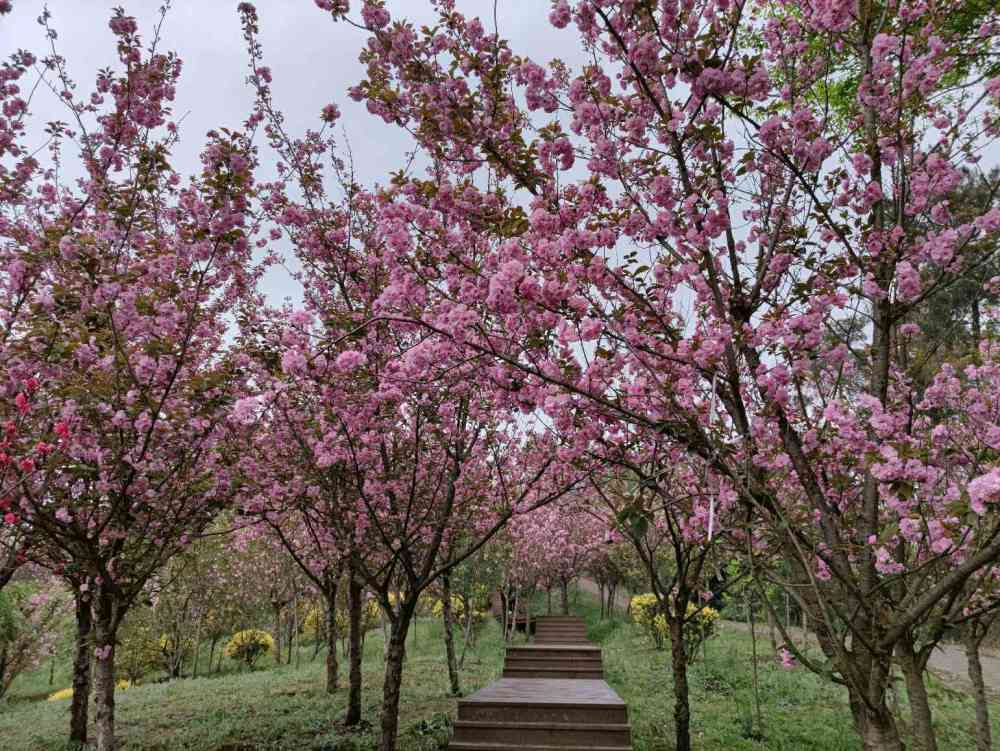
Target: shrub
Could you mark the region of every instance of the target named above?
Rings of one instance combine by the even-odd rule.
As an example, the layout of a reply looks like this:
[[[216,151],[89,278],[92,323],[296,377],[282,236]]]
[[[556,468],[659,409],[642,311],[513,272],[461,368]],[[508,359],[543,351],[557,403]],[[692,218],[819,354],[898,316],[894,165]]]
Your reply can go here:
[[[248,666],[252,668],[259,657],[271,651],[274,646],[273,638],[269,633],[255,629],[247,629],[234,634],[225,647],[225,655],[232,659],[243,662]]]
[[[716,634],[720,620],[720,614],[716,609],[709,607],[700,608],[694,603],[688,603],[684,628],[684,637],[688,662],[693,661],[701,644]],[[651,592],[633,597],[630,603],[630,610],[633,621],[644,628],[653,642],[656,649],[662,649],[669,638],[669,627],[665,615],[661,612],[655,596]]]
[[[58,701],[72,698],[74,692],[72,687],[68,687],[52,693],[47,699],[49,701]]]
[[[700,609],[693,603],[689,603],[687,609],[687,616],[684,628],[684,635],[686,646],[686,653],[689,662],[693,662],[699,648],[703,643],[717,634],[721,618],[718,610],[707,606]]]
[[[669,630],[664,616],[659,611],[656,595],[650,593],[635,595],[631,598],[629,611],[634,622],[642,627],[650,637],[656,649],[662,649],[669,634]]]
[[[319,606],[312,606],[306,613],[303,623],[303,632],[307,637],[318,638],[325,633],[325,610]],[[362,611],[361,624],[362,634],[378,626],[381,619],[381,610],[375,600],[369,599],[364,604]],[[338,609],[335,617],[338,634],[343,638],[347,633],[349,628],[348,613]]]
[[[162,667],[163,662],[159,641],[155,635],[152,611],[146,608],[136,610],[129,614],[120,633],[119,644],[116,650],[116,669],[135,685],[147,674]]]
[[[74,691],[72,687],[68,687],[53,693],[47,697],[47,701],[58,701],[72,698]],[[116,690],[127,690],[131,685],[128,681],[121,679],[116,682]]]
[[[193,638],[189,637],[178,638],[176,634],[162,634],[157,643],[157,656],[164,670],[173,677],[178,677],[182,665],[193,653],[195,646]]]

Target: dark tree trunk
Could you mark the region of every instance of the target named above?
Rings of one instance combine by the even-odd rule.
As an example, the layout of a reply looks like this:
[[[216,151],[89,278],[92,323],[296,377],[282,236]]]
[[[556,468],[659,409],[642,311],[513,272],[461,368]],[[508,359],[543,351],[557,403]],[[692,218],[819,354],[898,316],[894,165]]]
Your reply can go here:
[[[72,682],[73,693],[70,710],[70,743],[84,747],[88,740],[88,715],[91,681],[90,672],[93,652],[92,629],[92,613],[89,600],[84,598],[81,592],[74,592],[76,625]]]
[[[447,663],[449,674],[450,689],[453,696],[461,696],[460,682],[454,644],[452,611],[451,604],[451,595],[450,576],[446,573],[442,578],[442,589],[443,593],[442,606],[442,612]]]
[[[671,643],[671,664],[673,675],[674,695],[675,751],[691,751],[689,691],[687,675],[687,660],[686,647],[683,636],[683,624],[681,620],[672,618],[669,623]]]
[[[937,751],[936,735],[933,728],[930,704],[923,678],[924,670],[910,640],[904,639],[898,644],[897,652],[907,688],[911,717],[914,746],[918,751]]]
[[[337,651],[336,603],[338,587],[338,577],[328,574],[325,583],[324,595],[326,608],[326,638],[327,644],[326,667],[326,693],[333,694],[338,689],[339,679],[339,669]]]
[[[213,636],[210,641],[210,653],[209,658],[208,669],[210,673],[216,672],[213,664],[215,651],[219,636]]]
[[[547,615],[552,615],[552,588],[548,586],[547,591]]]
[[[381,737],[379,747],[380,751],[396,751],[399,715],[400,693],[403,667],[406,655],[406,639],[412,617],[414,604],[404,603],[392,627],[387,649],[381,723]]]
[[[569,615],[569,610],[568,581],[564,579],[561,583],[561,609],[563,615]]]
[[[114,666],[117,623],[113,594],[99,590],[94,605],[95,651],[97,658],[94,672],[96,747],[97,751],[116,751],[117,745],[115,734],[115,671]]]
[[[351,726],[358,724],[361,718],[363,636],[362,631],[362,587],[361,582],[349,572],[348,606],[349,611],[349,690],[347,712],[344,725]]]
[[[283,630],[281,614],[282,608],[277,604],[273,604],[275,623],[275,655],[274,653],[275,664],[279,666],[282,664],[283,642]]]
[[[769,639],[775,659],[779,659],[779,649],[777,641],[775,619],[770,607],[765,607],[765,613],[767,618]]]
[[[977,635],[973,623],[968,630],[964,640],[968,666],[968,674],[974,690],[976,713],[976,751],[992,751],[991,729],[987,694],[980,657],[980,648],[982,637]]]
[[[861,738],[864,751],[906,751],[899,736],[895,719],[890,710],[883,700],[881,704],[873,709],[864,704],[854,691],[849,689],[849,702],[856,730]]]
[[[6,679],[8,658],[8,648],[5,644],[0,650],[0,699],[3,698],[10,685]]]

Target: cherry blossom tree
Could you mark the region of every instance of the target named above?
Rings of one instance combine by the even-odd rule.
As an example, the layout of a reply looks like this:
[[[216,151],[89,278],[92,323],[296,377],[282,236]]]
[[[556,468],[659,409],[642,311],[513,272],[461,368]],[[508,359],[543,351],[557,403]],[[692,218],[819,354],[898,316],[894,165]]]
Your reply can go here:
[[[62,183],[56,169],[36,170],[21,188],[21,202],[4,202],[4,264],[7,286],[16,291],[14,315],[5,312],[3,376],[5,387],[34,384],[46,395],[25,405],[37,442],[14,464],[10,512],[26,525],[32,540],[29,557],[65,578],[77,579],[88,591],[94,624],[97,749],[114,750],[114,650],[118,625],[150,577],[207,525],[226,504],[235,484],[226,450],[229,435],[239,428],[229,417],[242,366],[225,339],[227,317],[260,273],[252,258],[252,158],[247,137],[227,131],[213,132],[202,156],[202,172],[185,183],[167,161],[178,134],[169,111],[181,65],[176,55],[159,51],[159,26],[144,51],[135,20],[116,9],[109,24],[118,42],[118,68],[101,70],[91,97],[79,100],[56,51],[42,61],[46,78],[66,103],[72,124],[51,127],[53,161],[58,164],[68,143],[79,149],[82,177],[72,185]]]
[[[867,750],[902,748],[886,698],[895,648],[1000,553],[1000,530],[989,506],[1000,499],[994,453],[957,457],[934,448],[953,427],[939,409],[947,394],[963,394],[988,416],[996,399],[978,364],[916,381],[907,357],[912,308],[943,292],[961,269],[974,270],[992,260],[1000,210],[955,213],[947,201],[966,169],[979,170],[998,134],[997,11],[970,12],[957,0],[913,4],[842,1],[612,3],[608,0],[556,0],[549,20],[558,28],[573,27],[593,62],[577,69],[529,60],[447,0],[435,2],[441,22],[421,30],[393,18],[381,2],[368,0],[355,23],[368,29],[367,76],[351,93],[385,121],[405,127],[433,173],[434,187],[404,177],[377,226],[395,257],[396,273],[381,303],[475,353],[490,356],[519,397],[548,414],[566,446],[582,451],[644,431],[674,443],[710,469],[752,516],[760,544],[780,553],[791,572],[787,582],[814,624],[827,664],[809,666],[847,686],[856,728]],[[337,20],[349,13],[344,3],[319,2]],[[419,298],[419,314],[402,312]]]

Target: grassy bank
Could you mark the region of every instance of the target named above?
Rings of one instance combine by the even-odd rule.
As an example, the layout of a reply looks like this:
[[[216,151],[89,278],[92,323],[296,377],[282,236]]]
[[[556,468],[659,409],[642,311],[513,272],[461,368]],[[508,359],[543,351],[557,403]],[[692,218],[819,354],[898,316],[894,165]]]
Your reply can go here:
[[[380,630],[369,632],[365,644],[363,705],[366,730],[351,733],[338,726],[346,705],[346,687],[331,697],[324,692],[325,670],[322,653],[313,663],[311,648],[304,648],[299,669],[292,665],[138,686],[116,694],[118,726],[123,751],[255,751],[369,749],[375,744],[381,698],[383,643]],[[437,621],[421,621],[415,640],[410,641],[402,691],[400,749],[436,749],[448,736],[456,700],[448,696],[448,680],[443,661],[441,626]],[[19,679],[11,702],[0,704],[0,751],[62,751],[68,728],[69,701],[28,701],[25,697],[45,693],[48,683],[48,666]],[[498,627],[489,623],[482,629],[475,651],[469,650],[462,675],[463,689],[471,692],[500,675],[502,648]],[[58,669],[55,689],[68,685],[67,668]],[[342,663],[342,683],[346,683],[346,665]]]
[[[125,751],[249,751],[369,749],[375,745],[381,695],[382,637],[378,629],[368,634],[364,665],[364,715],[368,726],[360,732],[348,732],[337,725],[344,711],[345,689],[331,697],[324,693],[323,654],[311,662],[312,648],[304,647],[300,664],[139,686],[118,694],[119,728]],[[693,740],[697,751],[861,751],[853,732],[844,691],[800,668],[787,670],[776,663],[765,633],[757,639],[760,721],[756,716],[751,665],[751,639],[745,632],[723,631],[690,668]],[[636,751],[659,751],[673,748],[673,700],[668,652],[654,650],[643,633],[620,618],[600,621],[596,599],[576,592],[572,610],[588,619],[590,636],[603,644],[606,678],[629,704]],[[440,624],[424,620],[410,646],[403,687],[400,748],[405,750],[440,748],[447,742],[457,703],[448,694]],[[63,749],[68,720],[68,701],[53,702],[29,700],[48,691],[48,665],[15,684],[13,701],[0,705],[0,751],[54,751]],[[972,747],[973,704],[968,695],[931,678],[930,688],[941,751],[964,751]],[[503,648],[497,624],[484,625],[476,650],[468,655],[462,677],[464,690],[471,692],[500,675]],[[899,715],[908,718],[905,690],[899,686]],[[69,684],[65,667],[59,668],[54,689]],[[1000,737],[999,706],[994,709],[995,733]]]
[[[820,679],[803,668],[785,669],[778,664],[764,629],[760,630],[756,643],[761,721],[756,717],[751,656],[753,647],[749,633],[724,630],[709,643],[689,670],[692,740],[699,751],[861,751],[861,745],[852,728],[846,690]],[[600,621],[597,600],[579,592],[574,599],[574,610],[588,619],[590,637],[603,643],[606,678],[628,704],[636,751],[673,749],[673,695],[668,651],[656,651],[642,631],[620,619]],[[973,701],[969,695],[930,677],[929,689],[940,751],[966,751],[975,747]],[[905,688],[900,681],[897,691],[898,709],[906,733],[909,715]],[[994,738],[1000,731],[1000,702],[993,706]]]

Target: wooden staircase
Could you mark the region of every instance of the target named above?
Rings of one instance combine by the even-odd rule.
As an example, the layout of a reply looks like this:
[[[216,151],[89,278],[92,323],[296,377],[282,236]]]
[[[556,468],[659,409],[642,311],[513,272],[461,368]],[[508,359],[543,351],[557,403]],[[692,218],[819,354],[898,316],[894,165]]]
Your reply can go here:
[[[542,617],[537,620],[535,644],[507,647],[502,678],[459,702],[454,736],[448,748],[454,751],[499,751],[516,749],[520,751],[627,751],[632,747],[626,704],[604,680],[601,649],[586,639],[586,627],[582,619],[566,617]]]
[[[604,679],[601,648],[589,643],[537,643],[532,645],[512,646],[507,648],[503,672],[503,678],[598,679]]]
[[[535,627],[535,643],[539,644],[548,643],[555,643],[562,644],[569,643],[592,644],[587,637],[586,625],[583,619],[570,616],[547,616],[538,618]]]

